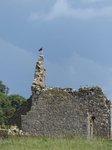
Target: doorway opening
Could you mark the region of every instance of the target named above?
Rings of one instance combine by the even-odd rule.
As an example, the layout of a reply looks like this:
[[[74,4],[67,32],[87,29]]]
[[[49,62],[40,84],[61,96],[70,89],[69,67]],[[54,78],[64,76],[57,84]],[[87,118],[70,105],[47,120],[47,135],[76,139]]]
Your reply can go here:
[[[95,117],[92,115],[91,117],[89,114],[88,119],[88,137],[91,139],[93,139],[94,135],[94,123]]]

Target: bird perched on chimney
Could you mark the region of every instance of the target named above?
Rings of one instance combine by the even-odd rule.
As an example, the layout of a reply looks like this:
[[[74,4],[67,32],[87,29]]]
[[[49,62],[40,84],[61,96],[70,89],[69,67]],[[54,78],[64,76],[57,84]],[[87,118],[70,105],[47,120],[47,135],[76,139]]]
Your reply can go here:
[[[39,50],[39,51],[43,51],[43,47],[42,46]]]

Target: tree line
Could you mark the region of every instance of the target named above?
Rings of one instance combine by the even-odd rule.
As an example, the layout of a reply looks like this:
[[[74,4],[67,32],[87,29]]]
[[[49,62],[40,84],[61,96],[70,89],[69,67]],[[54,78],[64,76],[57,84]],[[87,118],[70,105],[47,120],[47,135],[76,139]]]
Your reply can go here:
[[[8,124],[8,120],[12,115],[13,117],[14,112],[19,109],[20,105],[25,101],[27,100],[22,96],[21,96],[18,94],[14,94],[8,95],[9,91],[9,88],[5,85],[3,84],[1,80],[0,81],[0,125],[4,125],[3,124],[7,125]]]

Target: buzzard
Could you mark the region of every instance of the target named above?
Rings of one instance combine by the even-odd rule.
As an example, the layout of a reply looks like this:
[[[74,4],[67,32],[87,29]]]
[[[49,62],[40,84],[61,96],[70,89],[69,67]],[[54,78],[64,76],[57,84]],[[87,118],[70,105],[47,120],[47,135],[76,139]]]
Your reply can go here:
[[[42,46],[39,50],[39,51],[43,51],[43,47]]]

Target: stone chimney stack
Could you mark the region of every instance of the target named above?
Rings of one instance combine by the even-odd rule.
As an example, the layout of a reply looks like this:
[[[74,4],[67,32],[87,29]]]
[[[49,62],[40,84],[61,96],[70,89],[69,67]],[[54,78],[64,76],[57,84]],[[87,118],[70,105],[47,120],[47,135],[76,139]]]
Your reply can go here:
[[[43,54],[43,48],[42,48],[38,61],[37,61],[35,70],[34,79],[31,87],[32,93],[32,98],[35,94],[36,95],[40,94],[41,90],[45,88],[46,88],[45,79],[45,72],[46,70],[43,66],[43,59],[44,61]]]

